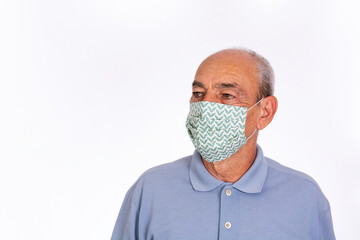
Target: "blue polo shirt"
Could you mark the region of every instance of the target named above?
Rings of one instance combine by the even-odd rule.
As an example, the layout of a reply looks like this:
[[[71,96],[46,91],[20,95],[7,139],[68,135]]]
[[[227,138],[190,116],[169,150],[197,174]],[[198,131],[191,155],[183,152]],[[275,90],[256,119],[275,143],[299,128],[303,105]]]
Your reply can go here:
[[[319,239],[330,240],[335,239],[333,229],[329,203],[314,180],[305,174],[283,166],[276,162],[264,156],[261,148],[257,145],[257,156],[251,168],[235,183],[229,183],[218,180],[207,171],[202,162],[201,157],[197,151],[192,155],[167,164],[155,167],[145,172],[129,190],[126,195],[113,231],[112,240],[241,240],[312,240]]]

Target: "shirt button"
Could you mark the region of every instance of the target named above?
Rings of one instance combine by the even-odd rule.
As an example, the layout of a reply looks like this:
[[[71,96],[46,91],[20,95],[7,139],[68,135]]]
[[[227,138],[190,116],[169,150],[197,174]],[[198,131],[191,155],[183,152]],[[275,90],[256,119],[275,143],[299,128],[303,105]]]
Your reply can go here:
[[[232,191],[228,189],[227,191],[226,189],[226,195],[229,196],[230,196],[232,192],[230,192]]]
[[[225,224],[225,228],[230,229],[231,227],[231,223],[230,222],[226,222]]]

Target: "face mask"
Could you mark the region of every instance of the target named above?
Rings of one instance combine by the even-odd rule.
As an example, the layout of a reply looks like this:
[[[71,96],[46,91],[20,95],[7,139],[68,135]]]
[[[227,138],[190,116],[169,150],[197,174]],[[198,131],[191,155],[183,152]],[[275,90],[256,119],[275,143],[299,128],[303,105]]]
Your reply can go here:
[[[245,125],[247,112],[257,105],[262,99],[248,109],[245,107],[241,107],[205,101],[195,102],[190,104],[190,111],[187,118],[186,125],[191,140],[195,147],[206,161],[211,162],[221,161],[229,157],[240,149],[253,135],[257,129],[247,138],[245,135]]]

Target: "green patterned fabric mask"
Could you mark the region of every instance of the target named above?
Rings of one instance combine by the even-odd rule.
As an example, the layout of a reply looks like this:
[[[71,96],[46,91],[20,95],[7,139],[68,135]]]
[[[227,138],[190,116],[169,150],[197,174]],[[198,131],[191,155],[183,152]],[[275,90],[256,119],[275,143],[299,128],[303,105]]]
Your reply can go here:
[[[241,107],[205,101],[194,102],[190,104],[190,111],[187,118],[186,125],[189,135],[195,147],[206,161],[211,162],[221,161],[229,157],[240,149],[255,132],[256,132],[257,128],[247,139],[245,135],[245,125],[247,112],[259,103],[262,99],[248,109],[245,107]]]

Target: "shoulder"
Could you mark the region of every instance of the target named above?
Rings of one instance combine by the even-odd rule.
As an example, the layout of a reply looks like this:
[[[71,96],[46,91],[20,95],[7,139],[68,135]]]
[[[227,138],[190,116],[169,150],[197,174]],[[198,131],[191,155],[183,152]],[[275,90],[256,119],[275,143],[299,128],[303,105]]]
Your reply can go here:
[[[268,179],[267,184],[269,188],[283,189],[294,196],[296,196],[305,201],[311,201],[319,207],[319,211],[324,211],[329,208],[329,204],[326,198],[317,182],[310,176],[304,173],[285,166],[269,158],[265,157],[265,159],[268,165]]]
[[[179,159],[172,162],[167,163],[156,166],[149,169],[143,173],[139,178],[144,177],[159,174],[166,172],[180,169],[184,169],[188,168],[189,165],[192,158],[192,155],[190,155]]]
[[[129,197],[136,201],[137,196],[143,196],[147,194],[155,194],[159,191],[163,191],[168,188],[175,187],[180,184],[184,184],[189,181],[189,171],[192,155],[181,158],[175,161],[156,166],[145,171],[137,180],[127,192],[127,197]]]
[[[266,160],[268,165],[269,171],[270,171],[274,174],[280,175],[285,178],[289,179],[297,180],[301,182],[312,184],[318,188],[319,188],[318,184],[316,182],[313,178],[308,175],[304,173],[285,166],[269,158],[265,157]]]

